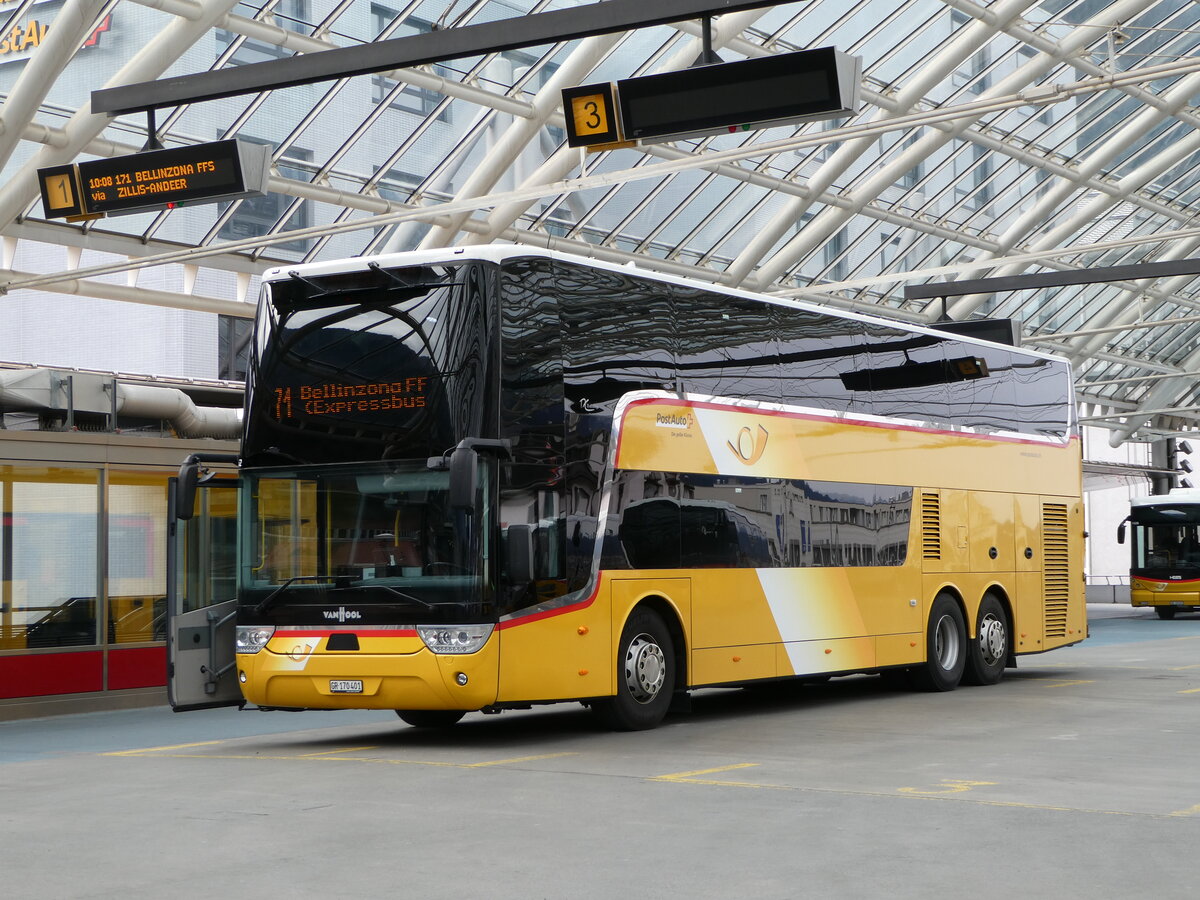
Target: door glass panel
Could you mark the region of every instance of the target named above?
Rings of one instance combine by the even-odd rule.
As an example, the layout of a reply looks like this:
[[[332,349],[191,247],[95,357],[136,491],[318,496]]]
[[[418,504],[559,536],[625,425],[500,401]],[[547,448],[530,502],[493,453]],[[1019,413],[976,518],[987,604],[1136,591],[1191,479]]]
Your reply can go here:
[[[235,594],[236,556],[236,520],[237,506],[236,483],[231,480],[227,486],[210,485],[196,494],[196,513],[192,519],[178,522],[176,534],[176,550],[179,559],[175,574],[176,613],[185,613],[233,598]]]

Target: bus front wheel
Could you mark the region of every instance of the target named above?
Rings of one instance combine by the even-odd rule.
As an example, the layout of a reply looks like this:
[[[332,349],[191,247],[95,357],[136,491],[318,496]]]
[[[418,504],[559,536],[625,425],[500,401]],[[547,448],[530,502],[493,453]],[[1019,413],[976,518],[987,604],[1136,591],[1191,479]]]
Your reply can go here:
[[[465,711],[449,710],[395,710],[396,714],[406,723],[411,726],[421,728],[437,729],[448,728],[454,725],[465,715]]]
[[[961,680],[966,662],[966,639],[964,619],[961,610],[952,595],[942,592],[935,599],[931,609],[926,638],[927,647],[926,662],[913,670],[914,685],[922,690],[943,692],[954,690]]]
[[[1158,617],[1163,620],[1170,620],[1175,618],[1176,612],[1176,608],[1169,606],[1156,606],[1155,611]]]
[[[977,636],[968,643],[963,682],[974,685],[991,685],[1000,681],[1009,655],[1010,633],[1008,618],[1003,605],[997,597],[989,593],[983,597],[977,615]]]
[[[651,609],[639,608],[631,615],[623,629],[617,653],[617,694],[613,697],[595,701],[590,705],[600,721],[610,728],[628,731],[649,729],[657,726],[667,713],[675,686],[675,653],[670,634],[661,617]]]

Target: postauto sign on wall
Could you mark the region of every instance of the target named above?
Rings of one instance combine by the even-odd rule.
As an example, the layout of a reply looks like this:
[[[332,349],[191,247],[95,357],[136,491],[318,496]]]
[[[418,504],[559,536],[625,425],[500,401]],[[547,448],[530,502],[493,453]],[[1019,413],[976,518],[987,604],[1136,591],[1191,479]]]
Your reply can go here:
[[[59,0],[54,2],[33,4],[22,18],[10,22],[6,30],[0,33],[0,65],[29,59],[45,41],[52,23],[63,5]],[[105,33],[111,30],[114,16],[107,14],[82,44],[83,49],[99,46]],[[19,7],[18,0],[1,0],[0,5],[0,16]]]

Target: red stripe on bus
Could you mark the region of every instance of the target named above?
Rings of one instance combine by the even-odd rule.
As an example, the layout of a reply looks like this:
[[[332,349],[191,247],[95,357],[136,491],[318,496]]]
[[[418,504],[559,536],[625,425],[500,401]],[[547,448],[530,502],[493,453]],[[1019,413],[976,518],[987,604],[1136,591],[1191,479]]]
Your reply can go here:
[[[497,630],[505,630],[512,627],[528,624],[587,608],[594,602],[599,592],[600,586],[598,578],[596,586],[589,596],[578,602],[563,607],[520,615],[498,623]]]
[[[275,636],[326,638],[335,633],[354,633],[361,638],[376,637],[396,638],[401,637],[417,637],[417,631],[412,628],[384,629],[375,629],[367,628],[357,629],[351,626],[326,630],[299,628],[281,627],[276,629]]]

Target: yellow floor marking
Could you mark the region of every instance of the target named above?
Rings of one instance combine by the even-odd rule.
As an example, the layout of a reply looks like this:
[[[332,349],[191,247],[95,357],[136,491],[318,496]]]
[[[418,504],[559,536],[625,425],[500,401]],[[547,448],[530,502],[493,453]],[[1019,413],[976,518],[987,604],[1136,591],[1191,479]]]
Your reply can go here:
[[[698,778],[700,776],[746,768],[755,767],[759,765],[754,763],[744,763],[720,767],[676,773],[653,777],[648,780],[666,782],[733,786],[757,788],[776,788],[779,786],[742,782]]]
[[[468,768],[475,768],[504,765],[558,758],[579,755],[574,752],[561,752],[556,753],[488,761],[470,764],[464,764],[463,767]]]
[[[326,755],[333,754],[348,753],[352,752],[374,750],[379,749],[378,746],[362,746],[322,751],[301,755],[296,758],[318,758]]]
[[[740,787],[811,793],[917,800],[932,802],[953,802],[987,806],[1045,811],[1084,813],[1124,817],[1157,819],[1169,817],[1181,817],[1200,813],[1200,805],[1193,809],[1168,814],[1027,803],[1018,801],[991,800],[961,796],[971,786],[996,784],[991,782],[947,781],[952,790],[923,791],[911,788],[899,788],[900,794],[883,791],[858,790],[703,779],[698,776],[757,766],[754,762],[653,777],[647,780],[674,783]]]
[[[951,779],[943,779],[943,786],[929,789],[906,787],[901,787],[896,790],[902,793],[929,795],[938,795],[968,792],[972,787],[983,786],[992,786],[998,783],[982,781],[970,781]]]
[[[1082,685],[1096,682],[1093,680],[1071,680],[1069,681],[1052,682],[1043,685],[1042,687],[1053,688]]]
[[[99,754],[107,756],[132,756],[171,750],[183,749],[201,746],[209,746],[225,742],[222,740],[215,740],[213,741],[198,742],[157,747],[133,749],[131,750],[110,752]]]
[[[1200,803],[1187,809],[1177,811],[1170,813],[1170,816],[1175,817],[1190,817],[1200,813]]]
[[[1178,693],[1183,694],[1187,694],[1200,692],[1200,688],[1195,689],[1189,689],[1178,691]]]
[[[1200,664],[1192,664],[1192,665],[1172,667],[1168,670],[1172,671],[1181,671],[1200,668]]]
[[[213,759],[228,760],[261,760],[282,761],[287,760],[382,763],[401,765],[413,765],[458,768],[478,768],[513,764],[578,755],[573,752],[565,752],[486,761],[474,763],[461,763],[337,755],[378,749],[378,746],[352,747],[295,755],[233,754],[210,754],[165,752],[223,743],[222,740],[107,753],[100,755],[117,756],[142,756],[153,754],[167,758]]]

